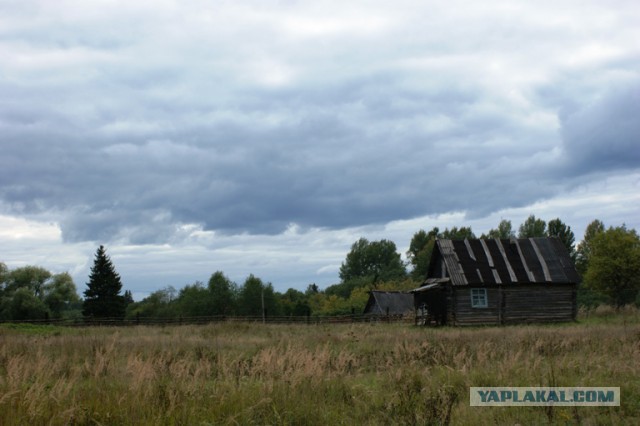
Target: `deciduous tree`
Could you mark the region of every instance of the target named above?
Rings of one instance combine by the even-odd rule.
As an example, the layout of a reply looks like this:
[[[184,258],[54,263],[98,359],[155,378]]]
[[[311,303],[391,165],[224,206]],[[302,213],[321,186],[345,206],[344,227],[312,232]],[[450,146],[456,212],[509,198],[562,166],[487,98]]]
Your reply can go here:
[[[575,262],[575,236],[570,226],[569,226],[564,223],[558,218],[548,221],[547,230],[547,235],[550,237],[557,237],[563,244],[566,247],[567,251],[571,257]]]
[[[238,312],[243,315],[254,316],[258,317],[263,315],[263,305],[264,307],[264,315],[272,316],[281,314],[280,307],[274,290],[271,283],[264,284],[261,279],[251,274],[245,281],[243,285],[239,290],[238,307]]]
[[[21,320],[32,319],[42,319],[50,317],[58,318],[62,316],[63,311],[74,309],[79,300],[75,285],[70,275],[66,272],[54,275],[44,268],[36,266],[28,266],[20,267],[10,271],[4,264],[0,264],[0,280],[0,305],[1,317],[5,319]]]
[[[50,281],[45,284],[44,289],[43,299],[51,313],[52,317],[57,318],[61,317],[63,312],[64,311],[80,301],[75,284],[70,274],[65,272],[53,276]]]
[[[139,302],[135,302],[127,307],[127,317],[133,319],[138,317],[155,318],[173,318],[179,315],[175,302],[177,290],[171,286],[152,292],[150,295]]]
[[[530,215],[524,223],[520,225],[518,234],[518,238],[546,237],[546,223],[544,220],[535,218],[535,215]]]
[[[583,239],[578,245],[576,251],[576,270],[583,276],[587,271],[592,251],[592,241],[597,235],[605,231],[605,226],[603,222],[597,219],[595,219],[586,227]]]
[[[640,239],[634,229],[628,231],[624,225],[616,228],[611,227],[605,231],[597,233],[590,242],[590,261],[584,279],[584,285],[607,296],[614,305],[618,307],[635,301],[640,289]]]
[[[416,232],[411,240],[409,249],[406,254],[410,264],[412,265],[411,277],[415,280],[425,280],[428,270],[431,256],[435,242],[440,232],[438,228],[434,227],[431,231],[427,232],[423,230]]]
[[[340,268],[340,277],[343,283],[347,282],[353,279],[368,278],[373,285],[377,282],[404,278],[406,274],[405,266],[393,242],[388,240],[384,240],[369,242],[366,238],[362,238],[353,244],[350,250]]]
[[[178,313],[185,317],[200,317],[213,315],[212,308],[212,299],[211,294],[202,282],[196,281],[194,284],[184,286],[179,292],[178,296],[174,303],[177,307]]]
[[[39,320],[46,319],[49,314],[48,308],[42,300],[34,295],[32,291],[26,287],[21,287],[14,291],[10,298],[7,299],[2,305],[3,312],[0,315],[6,319],[17,320],[32,320],[37,319]]]
[[[436,239],[440,238],[449,239],[463,239],[467,238],[471,239],[475,238],[475,235],[470,227],[454,227],[440,232],[438,227],[434,227],[431,231],[427,232],[423,230],[416,232],[412,238],[409,249],[406,254],[410,264],[412,265],[411,278],[418,281],[426,278],[432,253],[434,248]]]
[[[208,289],[211,295],[211,315],[228,315],[235,312],[236,296],[236,285],[224,275],[220,270],[211,275],[208,284]]]
[[[280,298],[283,312],[284,315],[293,316],[300,316],[309,315],[311,311],[306,294],[293,288],[289,288]]]
[[[3,292],[4,292],[6,283],[9,275],[9,270],[5,263],[1,262],[0,263],[0,296],[2,296]]]
[[[512,224],[510,220],[502,219],[496,229],[491,229],[487,235],[482,235],[481,238],[488,238],[509,239],[515,237],[515,233],[512,228]]]
[[[20,288],[26,288],[30,290],[35,297],[41,298],[45,284],[51,277],[52,275],[49,271],[42,267],[29,265],[27,266],[17,268],[9,272],[6,288],[7,291],[12,292]]]
[[[475,239],[476,237],[471,228],[471,227],[453,227],[450,229],[445,229],[439,236],[439,238],[457,240],[471,239]]]

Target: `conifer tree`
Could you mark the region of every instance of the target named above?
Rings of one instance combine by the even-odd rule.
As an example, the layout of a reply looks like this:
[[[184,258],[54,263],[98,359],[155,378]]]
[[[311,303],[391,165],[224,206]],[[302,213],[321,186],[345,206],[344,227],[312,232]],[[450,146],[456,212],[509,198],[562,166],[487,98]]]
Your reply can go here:
[[[125,314],[125,299],[120,293],[122,286],[120,277],[106,252],[105,248],[101,244],[96,253],[87,288],[84,292],[83,316],[93,318],[123,318]]]

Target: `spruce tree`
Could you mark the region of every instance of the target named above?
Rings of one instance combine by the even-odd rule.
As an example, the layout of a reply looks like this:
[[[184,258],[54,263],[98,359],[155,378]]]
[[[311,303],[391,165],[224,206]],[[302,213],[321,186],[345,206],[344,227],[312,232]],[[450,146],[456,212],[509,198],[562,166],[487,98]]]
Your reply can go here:
[[[114,266],[106,253],[105,247],[101,245],[97,251],[87,286],[87,288],[84,292],[83,316],[91,318],[123,318],[125,314],[125,299],[120,293],[122,286],[119,274],[115,270]]]

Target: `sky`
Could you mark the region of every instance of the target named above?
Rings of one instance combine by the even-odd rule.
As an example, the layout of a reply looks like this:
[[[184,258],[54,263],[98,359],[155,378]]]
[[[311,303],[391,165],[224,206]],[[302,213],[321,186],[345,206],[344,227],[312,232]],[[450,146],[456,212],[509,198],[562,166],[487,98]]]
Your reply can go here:
[[[470,226],[478,236],[508,218],[516,228],[531,214],[546,221],[559,217],[581,239],[588,223],[598,218],[608,225],[640,229],[640,10],[637,0],[523,1],[298,1],[56,0],[0,0],[0,258],[10,269],[35,264],[56,273],[69,271],[82,294],[97,247],[104,244],[126,288],[138,300],[161,288],[206,281],[217,270],[240,284],[252,273],[279,291],[316,284],[321,288],[339,281],[338,270],[352,244],[360,238],[392,240],[404,256],[413,234],[422,229]]]

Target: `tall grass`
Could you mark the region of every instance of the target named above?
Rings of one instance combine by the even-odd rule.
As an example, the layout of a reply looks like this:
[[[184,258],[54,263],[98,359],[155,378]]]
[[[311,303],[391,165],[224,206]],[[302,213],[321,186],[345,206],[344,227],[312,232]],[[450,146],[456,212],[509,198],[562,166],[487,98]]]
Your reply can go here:
[[[426,329],[400,324],[310,325],[216,324],[197,326],[62,329],[45,327],[31,328],[0,326],[0,425],[35,424],[186,424],[190,425],[227,424],[529,424],[640,424],[640,322],[637,315],[615,321],[621,313],[601,313],[607,321],[588,319],[583,323],[563,325]],[[499,407],[469,407],[469,386],[621,386],[622,407]]]

